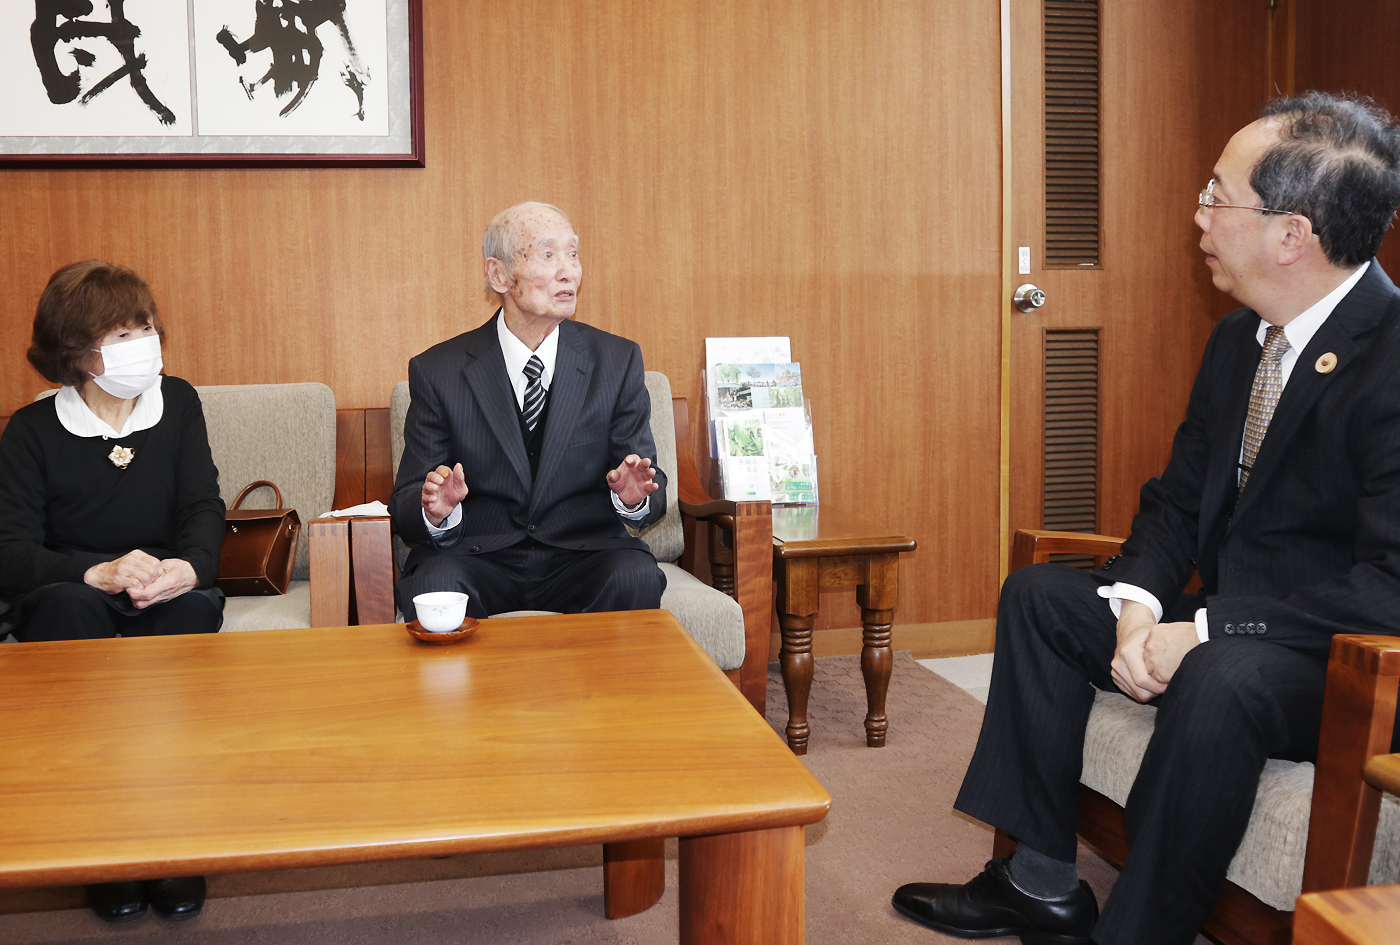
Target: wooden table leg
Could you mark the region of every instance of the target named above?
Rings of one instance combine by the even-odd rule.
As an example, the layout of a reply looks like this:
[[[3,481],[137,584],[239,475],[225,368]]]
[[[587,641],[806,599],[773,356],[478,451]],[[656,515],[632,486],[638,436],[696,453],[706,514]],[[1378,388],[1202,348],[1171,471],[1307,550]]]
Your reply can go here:
[[[892,669],[891,628],[893,612],[897,598],[898,553],[867,556],[866,581],[857,588],[857,600],[862,609],[863,643],[861,663],[867,696],[868,711],[864,723],[867,747],[884,747],[888,723],[885,711],[886,698]]]
[[[604,894],[605,914],[608,919],[625,918],[642,912],[656,904],[665,891],[664,838],[647,838],[642,840],[616,842],[604,844]]]
[[[803,827],[797,826],[732,834],[680,839],[679,928],[680,945],[801,945],[805,940],[805,860]]]
[[[809,733],[807,709],[814,668],[812,652],[812,633],[818,600],[818,559],[795,559],[781,563],[774,561],[778,592],[777,607],[782,639],[780,665],[788,703],[789,717],[785,730],[788,745],[795,755],[806,755]]]

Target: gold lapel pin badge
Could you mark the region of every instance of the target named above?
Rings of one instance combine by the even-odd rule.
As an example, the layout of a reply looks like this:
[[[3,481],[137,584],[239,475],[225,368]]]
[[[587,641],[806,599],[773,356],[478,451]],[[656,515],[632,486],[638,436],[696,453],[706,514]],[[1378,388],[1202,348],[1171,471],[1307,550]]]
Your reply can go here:
[[[1331,352],[1327,352],[1320,356],[1315,363],[1315,369],[1318,373],[1325,374],[1330,373],[1336,366],[1338,362],[1335,354]]]

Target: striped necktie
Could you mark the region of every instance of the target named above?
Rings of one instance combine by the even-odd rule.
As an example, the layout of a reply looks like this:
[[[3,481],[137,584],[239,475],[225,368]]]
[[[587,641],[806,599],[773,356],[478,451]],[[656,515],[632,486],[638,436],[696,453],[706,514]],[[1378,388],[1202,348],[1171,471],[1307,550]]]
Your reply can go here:
[[[1280,361],[1290,347],[1282,327],[1269,326],[1253,384],[1246,423],[1239,486],[1243,489],[1269,426],[1283,387],[1283,379]]]
[[[522,412],[527,429],[531,431],[535,429],[544,406],[546,391],[541,381],[544,365],[537,355],[532,355],[522,370],[527,379]]]

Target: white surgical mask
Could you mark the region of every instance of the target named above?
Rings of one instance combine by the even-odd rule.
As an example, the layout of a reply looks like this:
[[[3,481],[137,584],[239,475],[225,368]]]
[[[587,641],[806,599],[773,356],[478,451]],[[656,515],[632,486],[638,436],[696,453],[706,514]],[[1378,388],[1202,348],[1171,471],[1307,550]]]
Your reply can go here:
[[[123,342],[102,346],[98,351],[102,354],[104,374],[94,376],[95,383],[110,395],[125,400],[134,399],[147,391],[155,384],[163,365],[160,342],[158,335],[151,335]]]

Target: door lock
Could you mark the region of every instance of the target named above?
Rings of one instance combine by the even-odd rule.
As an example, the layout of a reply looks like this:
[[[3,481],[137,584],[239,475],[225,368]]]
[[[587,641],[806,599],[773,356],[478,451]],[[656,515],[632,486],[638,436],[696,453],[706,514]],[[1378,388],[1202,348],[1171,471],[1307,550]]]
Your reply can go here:
[[[1043,306],[1047,300],[1045,292],[1033,284],[1027,283],[1018,287],[1013,296],[1013,301],[1017,309],[1024,313],[1031,313]]]

